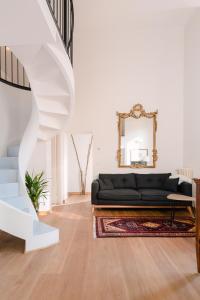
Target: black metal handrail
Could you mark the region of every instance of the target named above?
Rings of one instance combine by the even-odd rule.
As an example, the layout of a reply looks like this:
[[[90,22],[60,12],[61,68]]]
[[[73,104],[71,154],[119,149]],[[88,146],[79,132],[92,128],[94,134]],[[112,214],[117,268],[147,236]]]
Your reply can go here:
[[[51,13],[56,25],[61,38],[64,44],[66,50],[72,63],[73,63],[73,44],[74,22],[74,11],[73,0],[46,0]],[[23,66],[18,59],[13,53],[7,46],[0,46],[0,81],[14,87],[26,90],[31,90],[30,84],[25,70]]]
[[[1,46],[0,49],[0,81],[18,88],[26,90],[31,90],[29,81],[25,70],[23,66],[18,59],[9,48],[5,46]]]
[[[73,63],[73,43],[74,23],[74,9],[73,0],[47,0],[47,3],[56,25],[59,32],[61,38],[65,46],[67,52],[72,63]]]
[[[72,64],[73,62],[73,42],[74,26],[74,9],[73,2],[74,1],[70,0],[70,4],[71,8],[70,13],[70,34],[67,46],[67,50],[71,59]]]

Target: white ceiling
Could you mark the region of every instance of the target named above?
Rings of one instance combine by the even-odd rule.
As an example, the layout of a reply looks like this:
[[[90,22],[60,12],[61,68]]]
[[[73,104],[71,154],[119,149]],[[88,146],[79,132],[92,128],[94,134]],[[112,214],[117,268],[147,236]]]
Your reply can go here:
[[[179,25],[184,26],[189,20],[194,13],[196,8],[200,7],[200,0],[75,0],[76,12],[77,20],[80,16],[80,18],[84,18],[84,24],[90,26],[101,27],[107,25],[114,25],[121,22],[125,19],[128,23],[141,26],[146,25],[172,26]]]

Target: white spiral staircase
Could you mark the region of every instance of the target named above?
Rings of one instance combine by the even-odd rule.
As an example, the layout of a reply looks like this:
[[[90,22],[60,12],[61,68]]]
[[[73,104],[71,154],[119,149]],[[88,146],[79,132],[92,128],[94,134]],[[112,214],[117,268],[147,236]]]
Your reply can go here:
[[[59,241],[59,230],[39,221],[36,213],[26,191],[24,178],[30,158],[37,140],[47,140],[54,136],[60,132],[66,130],[68,120],[71,114],[73,108],[74,94],[74,81],[73,72],[70,61],[62,41],[47,4],[46,0],[1,0],[0,21],[11,25],[7,28],[0,26],[0,44],[8,46],[23,65],[26,71],[31,86],[33,98],[32,101],[32,114],[19,146],[9,147],[7,157],[0,158],[0,229],[6,232],[25,240],[25,251],[29,251],[46,247],[54,244]]]

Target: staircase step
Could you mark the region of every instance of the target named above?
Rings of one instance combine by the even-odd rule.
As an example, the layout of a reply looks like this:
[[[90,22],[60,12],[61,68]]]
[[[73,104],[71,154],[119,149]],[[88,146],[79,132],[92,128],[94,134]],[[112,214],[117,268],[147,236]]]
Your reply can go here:
[[[0,199],[2,198],[17,197],[19,193],[19,185],[16,181],[16,183],[8,183],[0,184]]]
[[[58,97],[56,96],[61,97],[68,97],[70,96],[69,93],[64,90],[63,90],[59,88],[58,88],[55,90],[50,91],[45,89],[45,87],[43,90],[39,90],[36,95],[38,97]]]
[[[40,126],[41,126],[54,129],[59,130],[62,128],[62,120],[60,120],[60,118],[48,115],[49,114],[42,113],[40,112],[39,116],[39,120]]]
[[[38,221],[34,221],[33,226],[33,234],[34,236],[38,235],[42,235],[46,233],[52,232],[56,230],[57,230],[57,229],[42,222]]]
[[[51,63],[50,63],[43,65],[39,64],[39,66],[34,65],[34,68],[33,65],[31,69],[32,73],[32,76],[33,80],[37,82],[37,81],[44,82],[48,80],[48,82],[57,80],[61,75],[61,73],[59,69],[54,67],[55,66],[51,67],[50,66]],[[41,68],[43,69],[43,72],[40,72]]]
[[[55,101],[57,100],[53,101],[44,99],[40,99],[38,102],[38,104],[39,110],[45,112],[53,114],[68,115],[68,111],[65,104],[63,102]],[[56,100],[56,97],[55,98]]]
[[[33,218],[31,214],[16,208],[8,203],[5,202],[5,200],[2,201],[0,196],[0,229],[14,236],[18,237],[22,239],[26,239],[32,236],[33,224]]]
[[[14,145],[16,146],[9,146],[8,149],[7,153],[8,157],[18,157],[19,151],[19,145]]]
[[[17,169],[18,167],[18,158],[16,157],[1,157],[0,160],[0,169]]]
[[[29,212],[29,208],[27,206],[26,198],[22,196],[18,196],[20,197],[13,197],[5,198],[1,198],[1,200],[10,205],[16,208],[26,212]]]
[[[54,79],[54,81],[60,77],[62,75],[60,70],[57,65],[57,63],[53,60],[51,55],[43,48],[41,48],[38,52],[31,66],[31,73],[35,81],[48,80],[52,78]],[[42,69],[42,73],[41,71]]]
[[[60,95],[64,96],[64,95],[68,96],[69,94],[66,90],[66,86],[61,86],[60,81],[60,79],[57,84],[49,84],[49,81],[44,82],[36,81],[38,80],[30,82],[32,87],[33,87],[36,92],[37,90],[36,96],[49,96],[47,95],[55,96]]]
[[[13,183],[17,182],[18,176],[18,171],[15,169],[0,169],[0,184],[5,183]]]
[[[39,221],[34,221],[33,224],[33,236],[29,239],[26,240],[26,244],[25,249],[26,247],[26,252],[38,249],[40,249],[48,247],[52,245],[54,245],[59,242],[59,230],[44,223]]]
[[[71,103],[69,95],[65,96],[67,95],[58,95],[54,96],[50,95],[45,95],[47,96],[37,96],[38,103],[39,102],[45,100],[55,102],[60,102],[67,105],[71,105],[69,104]]]
[[[59,132],[59,130],[47,129],[49,128],[44,127],[40,127],[38,134],[38,140],[44,141],[48,141],[49,140],[54,136],[56,136]]]

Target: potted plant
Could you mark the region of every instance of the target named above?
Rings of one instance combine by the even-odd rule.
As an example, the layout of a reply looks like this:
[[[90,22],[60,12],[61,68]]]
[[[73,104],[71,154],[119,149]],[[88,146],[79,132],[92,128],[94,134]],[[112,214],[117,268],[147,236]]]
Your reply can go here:
[[[30,175],[28,171],[27,171],[25,175],[25,182],[28,194],[31,200],[36,211],[37,213],[39,210],[40,200],[41,198],[45,198],[46,200],[47,196],[48,190],[47,191],[48,181],[45,180],[44,176],[44,172],[34,175]]]

